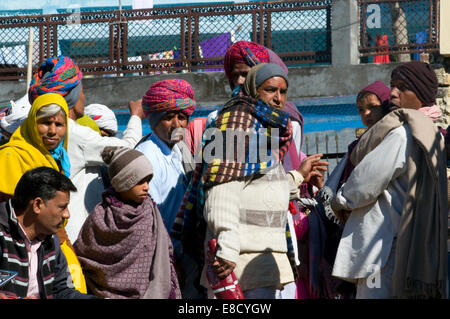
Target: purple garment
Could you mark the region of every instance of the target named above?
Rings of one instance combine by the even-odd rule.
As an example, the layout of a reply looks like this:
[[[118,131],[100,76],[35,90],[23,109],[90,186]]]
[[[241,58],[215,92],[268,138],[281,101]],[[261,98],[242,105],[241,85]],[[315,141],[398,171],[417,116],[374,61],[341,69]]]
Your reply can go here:
[[[200,45],[202,50],[202,54],[204,58],[212,58],[225,56],[227,50],[230,45],[230,33],[225,33],[220,35],[219,35],[207,40],[201,42]],[[223,61],[206,61],[204,65],[212,65],[223,64]],[[218,71],[224,71],[224,68],[209,68],[204,70],[205,72]]]
[[[275,52],[270,49],[266,48],[267,51],[269,55],[269,63],[277,64],[278,65],[282,67],[286,73],[287,75],[288,73],[288,69],[284,62],[282,60]]]
[[[107,298],[123,299],[128,298],[142,298],[151,283],[152,274],[168,272],[171,276],[157,281],[165,283],[160,286],[160,290],[170,292],[162,298],[175,298],[180,295],[177,278],[173,263],[173,250],[167,232],[164,227],[164,236],[159,237],[156,228],[161,229],[164,225],[156,225],[155,213],[159,214],[156,206],[149,196],[141,204],[136,207],[123,203],[112,189],[108,189],[103,194],[103,201],[96,206],[94,210],[87,218],[74,245],[75,251],[82,267],[88,287],[95,295]],[[166,260],[171,260],[170,264],[162,265],[155,259],[155,252],[161,240],[169,241]]]
[[[363,92],[369,92],[375,94],[378,98],[383,106],[387,106],[389,104],[390,94],[390,88],[385,85],[382,81],[375,81],[362,89],[359,93],[360,94]]]

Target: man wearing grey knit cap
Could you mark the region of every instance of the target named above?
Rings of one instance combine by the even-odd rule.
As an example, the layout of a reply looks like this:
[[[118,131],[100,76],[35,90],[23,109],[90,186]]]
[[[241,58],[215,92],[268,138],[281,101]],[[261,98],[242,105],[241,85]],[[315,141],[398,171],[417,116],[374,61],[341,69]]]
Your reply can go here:
[[[139,151],[124,147],[105,147],[101,155],[106,164],[109,164],[108,171],[112,187],[107,189],[103,194],[103,201],[98,204],[86,220],[74,245],[75,250],[82,266],[86,271],[86,281],[90,291],[96,295],[105,298],[122,299],[126,298],[143,299],[177,299],[181,297],[178,281],[173,262],[173,248],[159,211],[148,193],[149,183],[153,175],[153,168],[148,159]]]

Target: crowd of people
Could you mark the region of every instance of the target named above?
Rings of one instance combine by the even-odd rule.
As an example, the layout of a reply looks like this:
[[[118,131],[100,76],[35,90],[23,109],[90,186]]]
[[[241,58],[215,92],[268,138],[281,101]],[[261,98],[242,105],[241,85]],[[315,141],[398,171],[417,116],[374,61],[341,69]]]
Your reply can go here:
[[[71,57],[61,56],[46,60],[34,75],[26,96],[13,103],[0,123],[2,138],[0,149],[0,269],[11,272],[13,278],[0,284],[0,298],[71,298],[208,299],[217,298],[207,279],[209,270],[221,280],[234,274],[245,299],[329,299],[448,298],[448,130],[435,125],[441,114],[436,104],[437,78],[430,65],[423,62],[406,62],[393,70],[389,89],[382,81],[367,84],[358,94],[355,102],[366,131],[348,146],[348,151],[325,181],[324,175],[328,165],[321,154],[306,155],[301,151],[304,125],[302,115],[288,97],[290,83],[286,64],[272,51],[254,42],[240,41],[230,45],[225,55],[224,66],[232,94],[220,109],[203,118],[191,118],[196,106],[195,93],[190,83],[182,79],[172,78],[153,83],[139,101],[129,101],[130,118],[122,137],[116,137],[118,127],[114,112],[102,104],[85,105],[81,71]],[[205,258],[210,239],[218,241],[212,265]],[[148,120],[152,133],[142,136],[142,120]]]

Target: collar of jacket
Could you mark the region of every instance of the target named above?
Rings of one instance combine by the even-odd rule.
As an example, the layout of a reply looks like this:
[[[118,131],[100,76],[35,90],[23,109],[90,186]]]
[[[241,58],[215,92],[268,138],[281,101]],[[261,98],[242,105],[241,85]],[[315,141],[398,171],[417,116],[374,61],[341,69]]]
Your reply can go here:
[[[9,222],[10,218],[10,212],[9,205],[9,201],[5,201],[0,203],[0,223],[5,229],[9,230],[10,226]]]

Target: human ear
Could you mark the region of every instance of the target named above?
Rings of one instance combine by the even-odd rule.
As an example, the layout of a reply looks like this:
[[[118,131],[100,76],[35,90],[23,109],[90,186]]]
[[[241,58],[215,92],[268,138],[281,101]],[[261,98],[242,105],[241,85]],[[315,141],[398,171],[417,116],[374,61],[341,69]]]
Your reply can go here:
[[[38,197],[32,200],[32,209],[35,214],[40,214],[41,210],[42,210],[42,206],[44,203],[43,199],[39,197]]]

